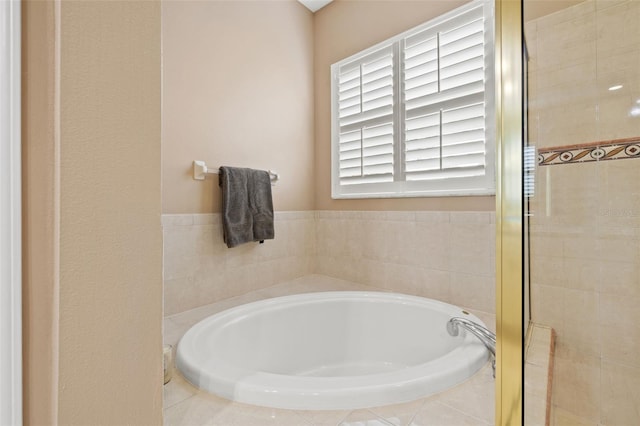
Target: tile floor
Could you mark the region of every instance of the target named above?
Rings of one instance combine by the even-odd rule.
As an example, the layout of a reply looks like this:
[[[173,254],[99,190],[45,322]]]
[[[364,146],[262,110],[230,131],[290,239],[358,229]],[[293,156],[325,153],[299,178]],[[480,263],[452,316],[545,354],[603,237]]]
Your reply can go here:
[[[408,403],[366,409],[334,411],[307,411],[272,409],[232,402],[201,391],[191,385],[174,370],[172,379],[164,388],[164,426],[202,426],[206,425],[227,426],[395,426],[460,426],[467,425],[478,426],[494,424],[494,382],[490,365],[488,364],[465,383],[439,394]],[[305,292],[345,290],[370,290],[379,291],[379,289],[351,282],[318,275],[311,275],[265,289],[167,317],[164,321],[164,332],[165,344],[176,345],[180,338],[193,324],[210,315],[238,305],[262,299]],[[495,315],[467,309],[485,322],[490,329],[495,330]]]

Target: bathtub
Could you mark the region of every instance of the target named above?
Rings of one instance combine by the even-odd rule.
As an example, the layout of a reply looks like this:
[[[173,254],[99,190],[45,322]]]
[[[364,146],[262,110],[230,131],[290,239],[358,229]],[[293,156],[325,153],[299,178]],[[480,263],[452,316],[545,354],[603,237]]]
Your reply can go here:
[[[447,334],[446,323],[450,317],[462,316],[482,324],[478,318],[455,306],[430,299],[393,293],[340,291],[303,294],[274,298],[239,306],[206,318],[189,329],[177,346],[176,367],[188,381],[201,389],[234,401],[276,408],[310,410],[356,409],[412,401],[444,390],[462,382],[479,370],[489,360],[489,353],[478,339],[465,331],[455,338]]]

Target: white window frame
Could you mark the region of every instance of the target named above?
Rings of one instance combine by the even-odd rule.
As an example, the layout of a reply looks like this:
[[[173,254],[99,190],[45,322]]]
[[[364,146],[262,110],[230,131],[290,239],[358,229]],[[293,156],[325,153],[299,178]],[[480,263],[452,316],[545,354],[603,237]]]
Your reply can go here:
[[[472,196],[495,195],[495,89],[494,66],[494,1],[475,0],[456,9],[340,61],[331,66],[331,133],[332,199],[417,197]],[[387,49],[392,46],[394,53],[394,87],[396,101],[394,105],[394,141],[395,163],[403,162],[404,140],[404,103],[401,77],[402,49],[399,47],[404,39],[434,27],[439,27],[459,15],[477,7],[483,7],[485,39],[485,79],[484,84],[485,120],[485,175],[466,178],[440,179],[429,181],[405,181],[403,175],[394,172],[394,182],[341,185],[340,180],[339,138],[340,134],[338,111],[338,72],[341,66],[348,64],[382,49]]]

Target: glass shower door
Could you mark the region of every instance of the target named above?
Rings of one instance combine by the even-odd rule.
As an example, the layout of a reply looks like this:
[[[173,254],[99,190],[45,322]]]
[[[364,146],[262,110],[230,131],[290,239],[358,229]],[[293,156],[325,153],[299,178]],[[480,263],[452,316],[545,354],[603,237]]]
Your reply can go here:
[[[543,8],[525,0],[525,31],[530,55],[528,115],[531,141],[537,148],[535,194],[531,199],[530,223],[531,237],[531,306],[532,322],[554,328],[556,337],[550,417],[551,424],[640,425],[640,256],[640,25],[640,1],[587,0],[566,8],[567,2]]]

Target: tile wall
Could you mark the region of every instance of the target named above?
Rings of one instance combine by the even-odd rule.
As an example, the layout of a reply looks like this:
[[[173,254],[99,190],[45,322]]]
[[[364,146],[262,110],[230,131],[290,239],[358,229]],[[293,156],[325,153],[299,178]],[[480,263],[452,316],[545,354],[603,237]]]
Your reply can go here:
[[[221,219],[219,214],[163,215],[164,257],[164,315],[167,316],[271,286],[278,283],[313,273],[315,266],[316,239],[315,230],[315,212],[275,212],[275,239],[266,241],[262,244],[246,244],[230,249],[223,243]]]
[[[264,288],[298,277],[315,273],[399,292],[429,297],[490,313],[495,312],[495,215],[490,212],[402,212],[309,211],[305,212],[277,212],[275,226],[276,238],[261,244],[248,244],[229,249],[224,245],[219,214],[163,215],[164,253],[165,316],[174,314]]]
[[[640,423],[640,312],[640,222],[640,157],[631,142],[640,138],[640,116],[633,113],[640,104],[640,8],[640,1],[589,1],[525,24],[529,52],[530,140],[541,152],[536,173],[536,193],[531,200],[531,261],[532,315],[534,321],[553,327],[557,334],[557,343],[552,401],[556,419],[578,419],[584,424],[628,425]],[[607,158],[593,158],[614,152],[604,145],[613,140],[624,140],[629,149],[624,157],[621,150]],[[568,161],[584,151],[595,162]],[[555,153],[559,154],[555,162],[548,159]],[[618,90],[609,90],[613,85],[623,85]],[[599,145],[606,149],[594,153]],[[575,150],[575,145],[589,148]]]
[[[317,273],[403,293],[419,295],[491,313],[495,312],[495,215],[491,212],[401,212],[319,211],[317,221],[317,248],[316,269]]]

